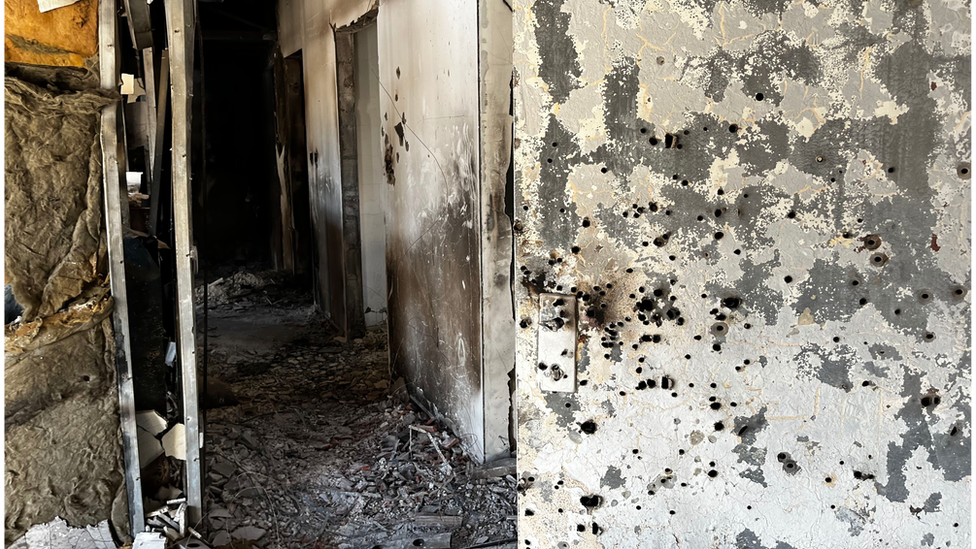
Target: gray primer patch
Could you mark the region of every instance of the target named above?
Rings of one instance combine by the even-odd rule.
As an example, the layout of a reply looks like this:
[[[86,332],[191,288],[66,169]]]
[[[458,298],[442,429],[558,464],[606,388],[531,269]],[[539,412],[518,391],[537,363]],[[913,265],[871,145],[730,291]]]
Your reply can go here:
[[[621,472],[619,468],[613,467],[612,466],[607,469],[600,482],[601,486],[611,489],[615,489],[619,488],[625,484],[625,479],[621,476]]]
[[[813,356],[819,364],[816,374],[820,381],[848,392],[854,387],[850,377],[850,369],[855,359],[855,354],[848,348],[826,349],[817,345],[809,345],[804,347],[802,352],[798,356],[798,360],[802,362],[810,360]]]
[[[563,428],[567,428],[575,424],[575,411],[579,409],[575,398],[573,398],[573,394],[563,393],[546,393],[546,402],[549,409],[555,417],[557,425]]]
[[[764,474],[761,468],[757,468],[753,469],[747,469],[740,472],[739,476],[761,485],[765,488],[768,486],[765,480]]]
[[[742,440],[740,446],[750,446],[756,443],[758,435],[768,426],[768,422],[765,416],[767,408],[765,406],[752,416],[737,416],[734,421],[736,435]]]
[[[859,536],[863,531],[868,518],[847,507],[839,507],[835,513],[837,519],[847,523],[848,525],[848,530],[852,536]]]
[[[568,32],[571,14],[560,11],[564,3],[560,0],[542,0],[534,4],[534,12],[536,16],[538,28],[550,35],[552,39],[539,43],[539,54],[544,61],[540,68],[539,73],[548,86],[554,102],[561,103],[567,100],[570,92],[578,86],[577,80],[581,74],[576,51]]]

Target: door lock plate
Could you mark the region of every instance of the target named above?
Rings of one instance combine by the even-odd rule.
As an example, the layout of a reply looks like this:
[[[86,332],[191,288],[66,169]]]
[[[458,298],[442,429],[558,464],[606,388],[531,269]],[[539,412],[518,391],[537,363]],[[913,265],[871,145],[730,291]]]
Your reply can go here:
[[[541,390],[551,392],[575,392],[576,386],[577,302],[575,296],[549,293],[540,294],[538,341],[538,355],[537,373]]]

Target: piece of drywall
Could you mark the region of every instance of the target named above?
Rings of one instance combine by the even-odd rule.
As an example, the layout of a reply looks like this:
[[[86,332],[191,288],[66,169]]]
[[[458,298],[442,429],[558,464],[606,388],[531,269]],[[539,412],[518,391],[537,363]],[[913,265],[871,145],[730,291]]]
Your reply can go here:
[[[738,547],[761,548],[969,546],[971,542],[970,269],[970,12],[966,4],[939,2],[838,1],[833,3],[542,0],[515,3],[518,320],[520,547]],[[540,330],[556,329],[555,317],[539,318],[540,292],[574,294],[580,302],[575,392],[544,392],[536,347]]]

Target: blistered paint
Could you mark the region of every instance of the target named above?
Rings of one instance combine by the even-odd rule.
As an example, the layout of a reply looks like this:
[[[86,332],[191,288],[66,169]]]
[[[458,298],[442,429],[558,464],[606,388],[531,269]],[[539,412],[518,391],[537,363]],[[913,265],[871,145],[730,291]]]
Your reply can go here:
[[[970,12],[965,2],[840,0],[833,2],[674,0],[542,0],[515,3],[517,319],[520,509],[520,547],[723,547],[776,548],[917,546],[966,547],[970,545]],[[580,303],[576,393],[545,393],[539,389],[536,351],[539,293],[544,292],[575,294]]]

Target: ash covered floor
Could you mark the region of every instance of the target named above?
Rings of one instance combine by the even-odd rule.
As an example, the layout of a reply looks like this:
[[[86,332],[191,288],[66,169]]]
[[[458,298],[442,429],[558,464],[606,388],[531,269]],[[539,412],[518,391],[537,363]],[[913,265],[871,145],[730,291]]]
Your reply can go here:
[[[514,547],[516,520],[514,460],[476,467],[463,452],[457,435],[410,403],[403,387],[390,377],[386,330],[373,329],[362,339],[345,343],[314,310],[311,298],[272,275],[240,273],[210,284],[210,400],[206,428],[205,528],[215,546],[278,548]],[[222,385],[229,383],[233,396]]]

